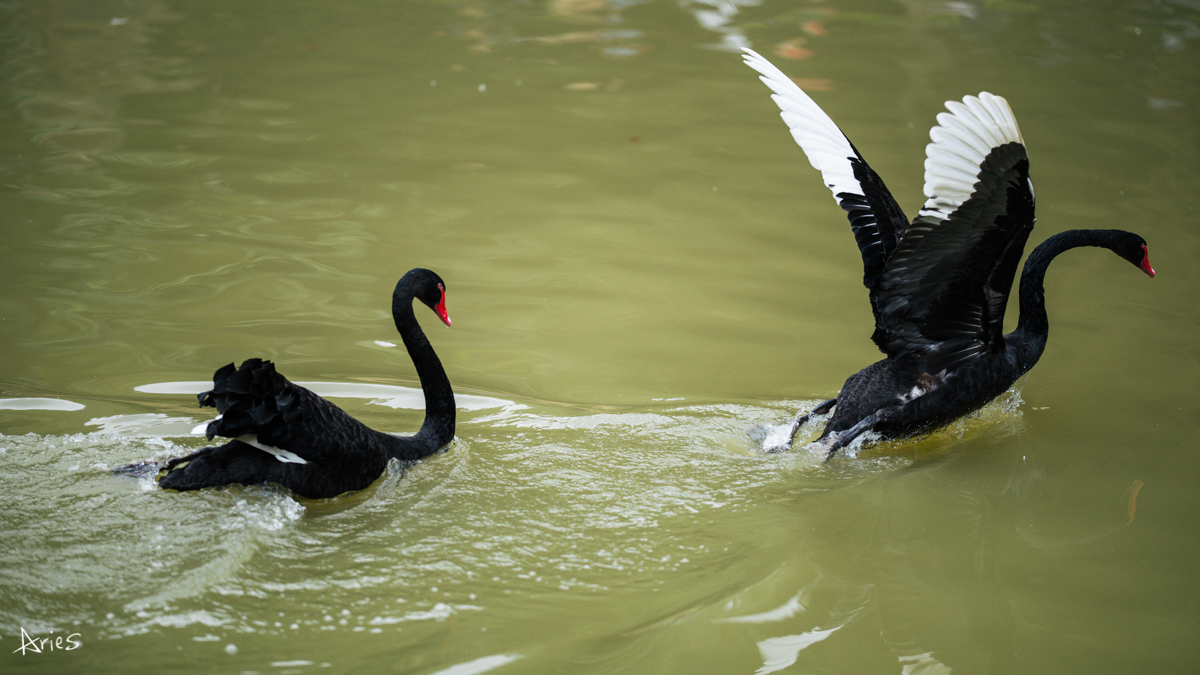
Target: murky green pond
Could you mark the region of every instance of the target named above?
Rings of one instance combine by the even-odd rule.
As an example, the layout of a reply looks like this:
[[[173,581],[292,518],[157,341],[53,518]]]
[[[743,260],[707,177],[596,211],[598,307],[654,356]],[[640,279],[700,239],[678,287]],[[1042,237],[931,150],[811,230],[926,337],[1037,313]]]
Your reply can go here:
[[[2,673],[723,673],[1184,673],[1200,669],[1200,505],[1195,497],[1200,465],[1200,7],[1190,0],[1107,3],[1051,2],[580,0],[328,3],[20,0],[0,6],[0,656]],[[1040,214],[1033,244],[1065,228],[1122,227],[1145,236],[1158,277],[1151,281],[1106,252],[1088,248],[1060,257],[1046,278],[1052,337],[1041,362],[1007,401],[928,439],[877,445],[827,465],[806,451],[764,456],[748,435],[834,394],[848,375],[877,358],[858,252],[843,215],[788,134],[765,88],[735,52],[752,45],[798,79],[840,124],[912,216],[921,202],[923,147],[943,101],[986,90],[1008,97],[1028,143]],[[180,494],[110,475],[112,466],[202,446],[190,429],[210,418],[191,395],[224,363],[265,356],[378,430],[413,432],[423,416],[416,376],[391,327],[390,291],[403,271],[429,266],[446,279],[453,329],[418,311],[460,397],[458,438],[443,455],[391,472],[369,490],[328,501],[299,500],[280,489],[242,487]]]

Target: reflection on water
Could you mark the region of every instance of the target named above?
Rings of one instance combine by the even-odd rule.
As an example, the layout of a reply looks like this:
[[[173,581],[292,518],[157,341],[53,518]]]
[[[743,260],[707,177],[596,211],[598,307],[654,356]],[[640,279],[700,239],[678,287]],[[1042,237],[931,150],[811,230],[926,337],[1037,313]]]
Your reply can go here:
[[[1194,672],[1197,662],[1195,503],[1200,249],[1193,222],[1197,206],[1197,10],[1185,2],[1065,3],[550,0],[544,3],[477,2],[191,5],[161,0],[52,2],[0,6],[0,206],[0,481],[0,643],[2,672],[352,672],[378,670],[420,674],[599,672]],[[1102,256],[1064,255],[1047,279],[1051,343],[1017,395],[924,439],[863,445],[830,464],[803,447],[766,457],[760,440],[877,357],[854,238],[754,78],[730,52],[745,43],[778,61],[861,143],[904,206],[917,208],[926,135],[944,101],[985,89],[1004,95],[1019,113],[1040,201],[1035,242],[1065,228],[1128,227],[1147,237],[1161,272],[1151,289],[1133,285]],[[397,275],[420,264],[446,278],[454,329],[426,328],[459,394],[459,438],[441,454],[410,466],[395,465],[369,490],[324,501],[301,500],[277,488],[241,487],[179,495],[109,473],[112,466],[199,448],[194,430],[211,416],[193,398],[217,365],[261,356],[376,429],[401,433],[418,428],[423,407],[415,374],[396,337],[388,306]],[[81,634],[80,650],[16,655],[21,629],[34,636]]]
[[[85,405],[60,399],[42,398],[5,398],[0,400],[0,410],[47,410],[72,411],[84,409]]]
[[[171,417],[158,413],[141,413],[92,418],[86,422],[87,426],[98,427],[101,433],[128,436],[176,437],[205,436],[208,420],[196,425],[192,417]],[[425,410],[424,395],[420,389],[378,384],[321,382],[294,382],[321,396],[330,399],[353,398],[371,399],[368,404],[398,409]],[[482,418],[487,421],[505,419],[517,411],[527,408],[525,405],[490,397],[459,393],[454,396],[458,410],[473,412],[482,410],[499,409],[493,416]],[[147,394],[189,394],[193,396],[211,389],[213,383],[201,381],[168,382],[137,386],[133,390]],[[7,399],[8,405],[13,409],[82,410],[82,405],[50,399]],[[0,399],[0,409],[6,407],[6,400]],[[200,414],[211,418],[212,410]],[[23,407],[18,407],[15,402],[22,402]],[[30,401],[50,403],[24,403]]]
[[[314,382],[298,381],[294,383],[326,398],[361,398],[372,399],[371,404],[395,408],[425,410],[424,395],[420,389],[388,385],[361,383]],[[212,388],[212,383],[207,381],[190,381],[186,382],[168,382],[137,386],[134,391],[150,394],[187,394],[196,395]],[[456,407],[461,410],[474,411],[492,408],[502,408],[506,411],[523,409],[527,406],[496,398],[460,393],[455,393]]]

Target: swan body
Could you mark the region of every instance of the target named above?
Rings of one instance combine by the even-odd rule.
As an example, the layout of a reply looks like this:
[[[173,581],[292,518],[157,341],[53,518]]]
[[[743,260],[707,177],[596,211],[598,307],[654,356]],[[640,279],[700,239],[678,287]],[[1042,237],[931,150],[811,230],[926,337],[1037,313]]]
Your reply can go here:
[[[199,394],[200,405],[215,407],[220,415],[207,425],[206,436],[231,438],[229,442],[165,461],[136,463],[115,469],[118,474],[166,473],[157,480],[161,488],[184,491],[231,484],[279,484],[307,498],[325,498],[367,487],[381,476],[390,460],[415,461],[435,453],[453,440],[455,429],[455,400],[443,366],[413,315],[414,298],[429,306],[447,326],[451,325],[445,306],[445,284],[433,271],[416,268],[402,276],[393,293],[393,319],[416,369],[426,401],[426,417],[416,435],[400,437],[372,430],[329,401],[281,376],[270,361],[249,358],[238,369],[231,363],[215,372],[213,389]]]
[[[817,442],[829,457],[870,429],[884,438],[906,437],[935,429],[984,406],[1032,368],[1044,350],[1048,334],[1043,282],[1048,263],[1062,252],[1082,245],[1107,248],[1153,277],[1146,242],[1136,234],[1120,230],[1069,230],[1051,236],[1029,254],[1021,275],[1019,293],[1020,317],[1016,331],[1002,334],[1004,313],[1018,264],[1035,222],[1035,199],[1024,142],[1011,109],[1003,98],[985,92],[946,103],[949,112],[938,114],[925,160],[925,203],[911,224],[880,178],[832,120],[788,77],[757,53],[746,48],[745,63],[760,73],[794,138],[847,214],[864,263],[864,277],[875,320],[874,342],[887,357],[849,377],[836,397],[795,418],[785,443],[767,451],[785,450],[808,417],[834,411]]]

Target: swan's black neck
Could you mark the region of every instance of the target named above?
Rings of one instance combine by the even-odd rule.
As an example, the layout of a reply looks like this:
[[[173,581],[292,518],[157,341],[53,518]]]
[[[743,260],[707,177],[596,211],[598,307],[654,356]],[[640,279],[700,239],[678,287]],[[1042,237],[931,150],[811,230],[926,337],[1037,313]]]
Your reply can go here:
[[[402,279],[394,291],[392,312],[396,327],[415,367],[422,387],[426,408],[425,419],[418,433],[410,439],[421,445],[420,457],[432,453],[449,443],[454,438],[456,405],[450,382],[442,365],[414,315],[413,302],[416,292]],[[411,453],[412,449],[405,449],[405,454]],[[414,459],[419,457],[403,457],[407,459]]]
[[[1060,254],[1073,248],[1084,246],[1104,247],[1117,252],[1118,239],[1130,234],[1119,230],[1069,230],[1051,236],[1035,248],[1028,257],[1023,268],[1019,289],[1019,321],[1016,330],[1006,337],[1006,344],[1022,374],[1032,368],[1041,356],[1047,342],[1049,325],[1045,305],[1043,284],[1046,271],[1052,260]]]

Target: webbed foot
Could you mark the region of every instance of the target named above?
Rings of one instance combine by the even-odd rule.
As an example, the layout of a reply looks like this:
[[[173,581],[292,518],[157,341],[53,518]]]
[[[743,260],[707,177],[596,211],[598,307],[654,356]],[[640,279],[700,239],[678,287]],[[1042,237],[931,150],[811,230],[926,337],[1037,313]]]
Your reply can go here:
[[[116,475],[127,476],[133,478],[140,478],[149,475],[155,475],[162,470],[164,462],[149,460],[136,462],[116,467],[111,471]]]
[[[853,426],[840,432],[836,431],[830,433],[817,441],[826,451],[825,462],[829,462],[838,451],[852,442],[859,436],[872,428],[878,423],[889,418],[899,407],[883,408],[865,417]]]
[[[797,416],[789,426],[785,441],[781,438],[776,442],[769,444],[765,442],[763,448],[766,453],[773,454],[790,449],[798,430],[813,416],[824,415],[834,408],[837,402],[837,398],[824,401],[812,409]]]
[[[119,466],[112,470],[114,474],[136,478],[140,478],[149,475],[153,476],[163,471],[170,471],[180,464],[192,460],[202,453],[214,449],[211,447],[206,447],[196,452],[186,455],[165,460],[147,460]]]

